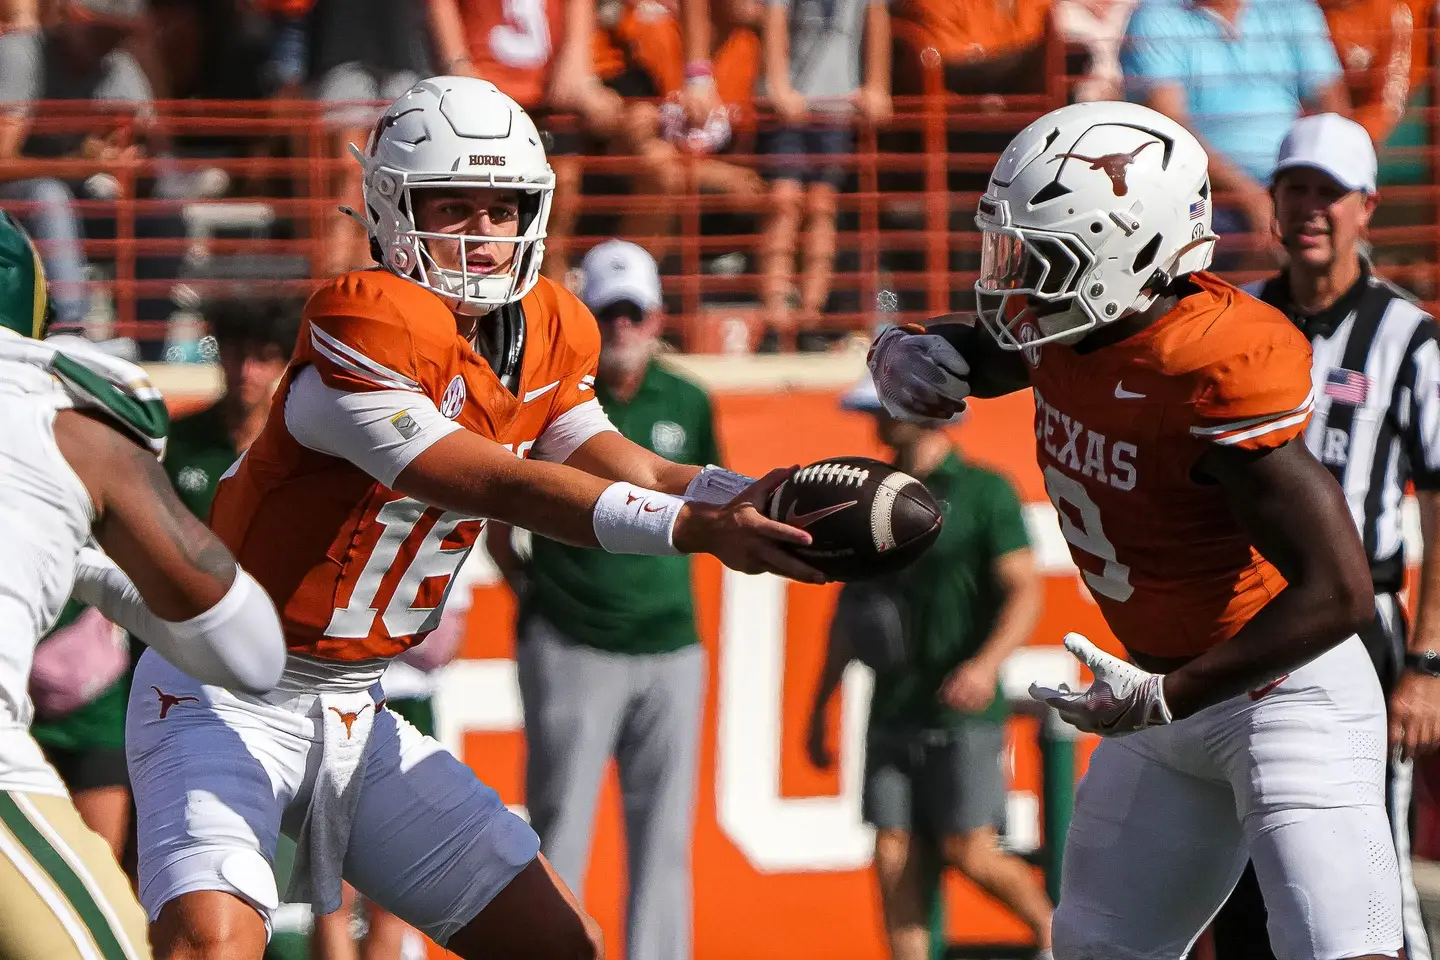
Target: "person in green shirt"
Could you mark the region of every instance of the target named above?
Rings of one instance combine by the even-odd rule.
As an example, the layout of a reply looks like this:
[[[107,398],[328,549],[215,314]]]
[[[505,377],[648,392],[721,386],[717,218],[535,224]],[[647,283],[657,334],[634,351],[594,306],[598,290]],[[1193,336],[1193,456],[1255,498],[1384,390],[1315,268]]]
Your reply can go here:
[[[224,391],[212,405],[173,422],[164,467],[179,497],[195,515],[207,519],[218,482],[260,433],[269,414],[272,395],[289,362],[299,329],[300,305],[288,300],[220,300],[206,308],[204,315],[214,340],[215,357],[223,375]]]
[[[511,528],[493,523],[486,546],[519,599],[517,661],[527,740],[526,803],[545,856],[576,896],[582,896],[600,778],[611,755],[617,762],[626,817],[629,885],[626,957],[630,960],[687,960],[691,954],[691,849],[705,661],[696,632],[688,556],[629,556],[576,548],[534,536],[529,563],[522,562],[511,543]],[[593,248],[583,261],[581,297],[596,316],[603,337],[595,393],[614,426],[625,437],[672,461],[700,465],[721,463],[709,398],[699,387],[667,370],[655,357],[663,317],[660,279],[654,259],[635,244],[612,239]]]
[[[847,665],[858,658],[876,670],[867,732],[863,816],[876,830],[875,868],[893,960],[927,960],[931,955],[925,875],[937,864],[955,868],[1010,909],[1032,928],[1042,957],[1049,958],[1051,905],[1039,878],[1024,861],[1001,850],[997,837],[1005,815],[1004,726],[1008,711],[998,680],[1005,657],[1024,644],[1038,621],[1043,596],[1016,492],[1004,477],[965,460],[945,431],[902,422],[885,414],[869,377],[844,397],[843,407],[873,415],[879,440],[894,452],[894,465],[922,481],[944,508],[944,526],[932,547],[900,575],[845,586],[831,628],[830,647],[812,709],[807,744],[812,763],[827,769],[834,761],[826,742],[825,713]]]

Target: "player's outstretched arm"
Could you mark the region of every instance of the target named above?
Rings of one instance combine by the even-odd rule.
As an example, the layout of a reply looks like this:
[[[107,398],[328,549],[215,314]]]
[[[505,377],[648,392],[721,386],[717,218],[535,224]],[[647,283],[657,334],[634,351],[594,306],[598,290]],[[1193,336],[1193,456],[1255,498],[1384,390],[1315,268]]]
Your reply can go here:
[[[747,573],[771,572],[806,582],[823,582],[823,576],[784,549],[789,544],[809,544],[808,533],[767,518],[759,508],[792,471],[775,470],[727,504],[718,505],[692,501],[622,481],[612,481],[562,464],[519,459],[498,444],[467,430],[455,430],[425,448],[393,479],[392,488],[433,506],[505,522],[562,542],[620,553],[711,553],[732,568]]]
[[[144,640],[177,667],[202,681],[262,693],[278,683],[284,665],[285,645],[276,609],[262,588],[238,566],[222,542],[179,501],[154,455],[106,424],[74,410],[57,414],[54,431],[60,451],[87,489],[98,514],[92,531],[105,552],[84,550],[74,594]]]
[[[1164,677],[1164,698],[1176,718],[1275,680],[1347,639],[1374,618],[1373,590],[1367,559],[1340,486],[1297,437],[1280,447],[1263,453],[1215,445],[1202,458],[1197,469],[1222,487],[1230,507],[1262,555],[1279,569],[1289,585],[1257,613],[1235,636]]]
[[[605,430],[587,439],[563,461],[566,465],[606,479],[621,480],[663,492],[679,495],[684,493],[702,468],[696,465],[675,463],[630,440],[615,430]]]

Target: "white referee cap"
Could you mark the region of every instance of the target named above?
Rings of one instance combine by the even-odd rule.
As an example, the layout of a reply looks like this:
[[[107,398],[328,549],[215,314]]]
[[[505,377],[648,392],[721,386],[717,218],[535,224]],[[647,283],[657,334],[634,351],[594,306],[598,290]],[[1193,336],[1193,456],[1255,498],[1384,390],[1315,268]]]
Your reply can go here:
[[[1298,167],[1308,167],[1320,170],[1349,191],[1360,190],[1370,194],[1376,192],[1377,160],[1374,146],[1366,129],[1354,121],[1333,113],[1303,117],[1295,122],[1282,143],[1271,178],[1272,185],[1283,171]]]

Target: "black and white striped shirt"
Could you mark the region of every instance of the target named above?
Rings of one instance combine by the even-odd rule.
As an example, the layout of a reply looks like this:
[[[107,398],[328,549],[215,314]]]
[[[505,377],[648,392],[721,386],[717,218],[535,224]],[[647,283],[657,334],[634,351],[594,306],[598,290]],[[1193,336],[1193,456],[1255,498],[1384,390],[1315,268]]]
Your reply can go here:
[[[1377,592],[1398,592],[1405,572],[1401,508],[1408,480],[1423,490],[1440,490],[1440,326],[1402,290],[1375,276],[1363,261],[1361,278],[1328,309],[1312,316],[1301,315],[1292,299],[1286,274],[1246,286],[1246,291],[1286,313],[1307,336],[1313,347],[1314,413],[1306,432],[1306,444],[1340,482],[1368,553]]]

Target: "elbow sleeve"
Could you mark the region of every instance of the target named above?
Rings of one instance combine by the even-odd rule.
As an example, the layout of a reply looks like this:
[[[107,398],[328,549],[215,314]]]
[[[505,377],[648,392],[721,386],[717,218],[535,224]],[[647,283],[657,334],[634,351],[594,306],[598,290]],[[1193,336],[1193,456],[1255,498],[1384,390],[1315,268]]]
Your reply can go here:
[[[229,591],[215,606],[191,619],[176,623],[156,619],[161,628],[153,639],[141,636],[173,665],[200,681],[254,694],[267,692],[279,682],[285,665],[286,647],[279,616],[273,603],[260,585],[244,570],[237,567],[235,579]]]
[[[144,642],[176,667],[199,681],[254,694],[266,692],[276,685],[285,666],[286,646],[277,610],[261,586],[241,568],[236,568],[235,578],[225,595],[211,608],[188,620],[173,623],[154,615],[128,576],[100,551],[88,548],[82,550],[72,595],[94,607]]]

